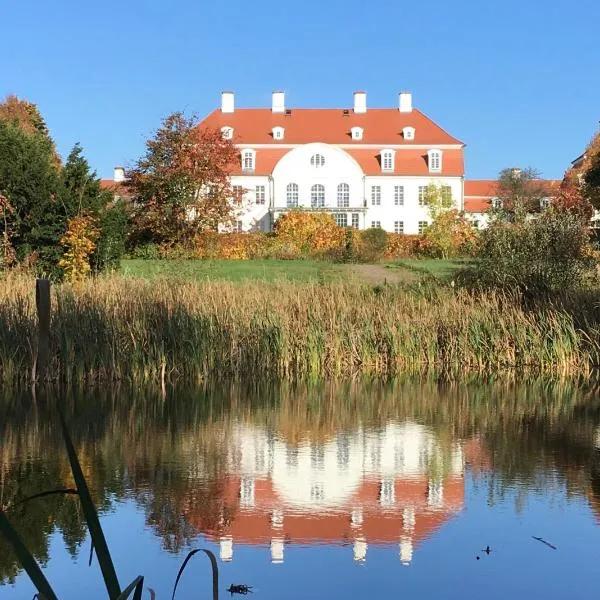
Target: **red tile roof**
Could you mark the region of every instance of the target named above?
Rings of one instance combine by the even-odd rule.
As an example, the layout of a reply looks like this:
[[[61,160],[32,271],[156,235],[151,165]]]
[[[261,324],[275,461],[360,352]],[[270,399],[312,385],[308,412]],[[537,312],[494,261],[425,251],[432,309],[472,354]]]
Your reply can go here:
[[[397,150],[395,157],[395,168],[393,172],[381,173],[380,150],[357,148],[353,149],[343,149],[356,160],[366,175],[397,176],[397,175],[430,176],[426,151],[417,149]],[[256,149],[256,163],[254,175],[271,175],[278,161],[291,150],[286,148]],[[462,176],[464,172],[464,155],[462,149],[450,149],[444,151],[443,156],[441,176]],[[232,174],[237,175],[243,175],[240,164]]]
[[[486,212],[490,206],[491,199],[498,194],[498,184],[497,180],[465,180],[464,185],[464,210],[468,213],[479,213]],[[538,182],[541,183],[549,195],[556,193],[560,187],[561,180],[542,180]]]
[[[450,135],[420,111],[415,109],[409,113],[402,113],[397,109],[369,109],[365,114],[355,114],[351,109],[346,117],[343,109],[291,109],[291,114],[273,113],[271,109],[262,108],[258,109],[237,109],[232,113],[222,113],[220,109],[213,111],[200,125],[215,128],[229,126],[234,129],[234,142],[246,144],[304,144],[314,142],[321,142],[331,144],[354,144],[358,146],[367,144],[388,145],[434,145],[461,144],[462,142]],[[273,140],[272,129],[276,125],[285,129],[284,139],[280,142]],[[363,140],[352,140],[351,129],[354,125],[364,128]],[[402,128],[409,126],[415,127],[414,140],[405,140],[402,135]]]

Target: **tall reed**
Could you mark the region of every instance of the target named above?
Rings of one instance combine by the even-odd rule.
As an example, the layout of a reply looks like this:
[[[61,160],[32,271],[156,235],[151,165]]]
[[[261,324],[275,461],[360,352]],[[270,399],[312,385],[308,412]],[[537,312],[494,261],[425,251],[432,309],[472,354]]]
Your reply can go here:
[[[506,369],[561,374],[586,374],[599,363],[598,323],[575,317],[563,308],[548,306],[525,309],[519,299],[500,294],[433,289],[420,292],[391,286],[374,287],[356,283],[266,283],[190,282],[128,280],[116,276],[89,281],[77,288],[68,285],[54,286],[52,304],[50,377],[66,382],[117,380],[139,381],[183,378],[190,382],[213,378],[325,378],[357,375],[388,376],[404,372],[491,373]],[[0,378],[5,384],[31,378],[36,346],[36,324],[33,280],[15,276],[0,283]]]

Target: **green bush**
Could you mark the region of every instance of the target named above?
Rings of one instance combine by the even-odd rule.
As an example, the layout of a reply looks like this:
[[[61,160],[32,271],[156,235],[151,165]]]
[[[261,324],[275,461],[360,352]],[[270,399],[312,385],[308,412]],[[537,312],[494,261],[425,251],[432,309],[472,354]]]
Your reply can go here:
[[[358,250],[359,255],[358,259],[364,262],[375,262],[381,260],[385,253],[387,246],[387,234],[382,228],[372,228],[361,231],[360,240],[360,244]]]
[[[129,256],[134,259],[153,260],[163,258],[160,248],[159,244],[151,243],[146,243],[133,248]]]
[[[500,220],[492,222],[482,234],[481,243],[472,268],[464,274],[473,282],[480,286],[525,292],[535,295],[545,295],[549,293],[566,292],[582,287],[593,275],[595,265],[588,228],[581,218],[566,211],[548,210],[542,216],[524,222],[512,223]]]

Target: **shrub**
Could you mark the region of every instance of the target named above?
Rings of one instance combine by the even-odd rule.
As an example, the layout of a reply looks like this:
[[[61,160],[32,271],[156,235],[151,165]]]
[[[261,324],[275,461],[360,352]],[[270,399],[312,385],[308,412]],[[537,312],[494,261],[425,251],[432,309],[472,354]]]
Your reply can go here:
[[[129,256],[134,259],[153,260],[157,259],[162,258],[162,254],[160,250],[160,245],[153,243],[146,243],[133,248]]]
[[[418,255],[422,242],[422,236],[401,234],[391,233],[387,233],[387,244],[384,256],[386,258],[395,259],[408,258]]]
[[[361,232],[360,238],[359,257],[362,262],[375,262],[383,258],[385,252],[387,247],[387,234],[382,228],[371,228]]]
[[[473,226],[471,222],[454,210],[449,210],[437,214],[433,221],[425,231],[423,236],[425,244],[424,252],[429,256],[442,259],[455,258],[461,256],[471,256],[476,250],[478,243],[478,232]]]
[[[474,265],[465,275],[481,286],[524,291],[534,295],[544,295],[550,292],[564,292],[582,286],[591,275],[595,264],[588,231],[583,220],[576,215],[567,211],[547,210],[541,217],[522,222],[512,223],[499,220],[491,223],[481,236],[481,245],[477,253]]]
[[[344,241],[344,229],[338,226],[331,215],[323,213],[316,213],[299,210],[295,210],[282,215],[275,223],[275,235],[282,242],[295,245],[303,254],[316,257],[322,257],[331,251],[342,248]]]

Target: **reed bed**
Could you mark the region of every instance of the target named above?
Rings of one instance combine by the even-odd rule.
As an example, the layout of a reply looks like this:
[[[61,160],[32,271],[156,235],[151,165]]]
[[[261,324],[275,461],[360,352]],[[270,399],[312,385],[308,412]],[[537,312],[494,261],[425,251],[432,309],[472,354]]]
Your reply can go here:
[[[589,373],[599,362],[598,325],[577,319],[567,310],[547,305],[525,309],[519,298],[493,293],[475,293],[447,288],[411,289],[392,286],[375,287],[357,283],[271,283],[186,282],[170,280],[144,281],[114,277],[91,280],[76,288],[68,285],[53,286],[52,305],[50,378],[67,383],[113,380],[139,381],[183,379],[192,382],[215,378],[255,380],[263,378],[334,378],[361,375],[386,377],[403,373],[442,372],[456,374],[469,372],[488,373],[511,370],[568,375]],[[0,281],[0,380],[7,384],[30,379],[34,367],[37,337],[33,279],[16,276]]]

